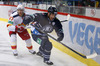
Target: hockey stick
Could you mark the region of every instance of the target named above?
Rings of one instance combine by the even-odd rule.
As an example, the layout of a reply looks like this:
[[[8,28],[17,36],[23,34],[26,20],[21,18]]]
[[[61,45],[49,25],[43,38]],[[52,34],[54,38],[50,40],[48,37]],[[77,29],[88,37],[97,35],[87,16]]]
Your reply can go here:
[[[69,20],[62,20],[64,21],[59,21],[61,22],[65,22]]]
[[[84,55],[79,53],[66,45],[63,43],[59,41],[50,35],[48,33],[47,36],[48,36],[59,43],[71,50],[75,53],[82,57],[87,59],[96,57],[97,55],[97,53],[92,54],[87,56]]]
[[[87,56],[80,53],[69,47],[65,44],[59,41],[50,35],[46,33],[45,34],[54,40],[66,47],[78,55],[86,59],[93,58],[97,56],[97,53],[92,54]],[[31,24],[33,27],[34,27],[42,33],[44,33],[44,32],[38,29],[38,28]],[[28,26],[28,28],[29,28],[29,27]]]
[[[59,21],[61,22],[65,22],[69,20],[70,16],[68,13],[67,18],[66,20]]]

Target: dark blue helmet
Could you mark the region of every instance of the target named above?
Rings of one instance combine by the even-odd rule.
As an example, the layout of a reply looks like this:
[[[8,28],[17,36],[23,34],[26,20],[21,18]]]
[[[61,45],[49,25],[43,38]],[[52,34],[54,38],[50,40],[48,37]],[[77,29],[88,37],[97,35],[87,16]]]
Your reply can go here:
[[[48,9],[48,12],[53,14],[57,14],[57,9],[54,7],[50,6]]]

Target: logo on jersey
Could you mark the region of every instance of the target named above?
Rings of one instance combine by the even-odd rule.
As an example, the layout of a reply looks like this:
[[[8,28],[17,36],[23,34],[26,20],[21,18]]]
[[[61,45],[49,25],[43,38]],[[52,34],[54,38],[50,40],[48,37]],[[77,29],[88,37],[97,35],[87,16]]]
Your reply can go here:
[[[55,25],[55,22],[52,22],[52,25]]]
[[[12,21],[13,19],[13,17],[10,17],[9,20]]]

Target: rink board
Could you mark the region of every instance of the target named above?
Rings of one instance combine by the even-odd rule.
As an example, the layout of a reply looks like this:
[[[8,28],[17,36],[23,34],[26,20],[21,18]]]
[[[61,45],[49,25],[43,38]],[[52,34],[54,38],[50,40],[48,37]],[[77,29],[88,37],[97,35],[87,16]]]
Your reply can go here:
[[[72,48],[76,50],[80,53],[85,54],[89,54],[95,52],[93,51],[99,52],[98,47],[97,47],[94,49],[93,50],[94,45],[94,43],[92,47],[87,44],[86,45],[84,41],[86,40],[82,37],[80,36],[82,35],[76,36],[80,33],[81,33],[85,34],[88,33],[89,32],[91,36],[92,35],[93,35],[92,38],[90,35],[89,38],[88,40],[90,40],[90,38],[96,39],[95,38],[98,33],[96,35],[96,33],[99,29],[99,27],[100,23],[96,21],[99,21],[99,19],[96,19],[85,17],[82,18],[82,16],[72,15],[70,16],[72,16],[69,21],[70,22],[62,23],[64,31],[68,31],[63,33],[67,35],[65,36],[63,41],[62,42]],[[77,59],[85,64],[87,64],[87,66],[100,66],[100,60],[97,59],[100,59],[100,56],[97,57],[93,59],[85,59],[79,56],[64,46],[58,43],[51,39],[50,39],[54,46],[55,47],[71,56]],[[2,17],[1,15],[0,18],[1,16],[0,21],[4,21],[7,22],[9,16],[8,16],[10,12],[10,11],[15,9],[15,7],[12,8],[12,6],[8,6],[9,5],[5,6],[1,6],[0,8],[2,8],[2,10],[0,10],[0,14],[1,13],[4,11],[6,11],[4,15],[4,12]],[[31,14],[32,13],[40,12],[38,13],[42,12],[46,12],[46,10],[32,9],[34,8],[27,8],[26,11],[27,11]],[[66,19],[66,16],[64,16],[68,14],[63,13],[59,13],[59,15],[57,17],[61,20]],[[74,29],[75,30],[73,26],[74,26],[77,25],[78,25],[78,27],[77,26],[75,28],[78,30],[76,31],[78,32],[74,32]],[[86,27],[90,27],[89,26],[93,28],[95,30],[92,30]],[[79,25],[85,25],[82,27]],[[79,42],[77,41],[78,39],[81,41]],[[86,29],[89,30],[88,32],[87,32]],[[73,32],[74,33],[76,34],[74,36]],[[82,42],[81,40],[83,40],[83,44]],[[85,19],[87,18],[90,20]],[[77,29],[78,28],[80,28],[81,29]],[[78,38],[83,38],[81,39]],[[70,28],[69,26],[70,24]],[[78,46],[78,50],[77,48]],[[88,22],[90,23],[87,23]],[[73,31],[70,31],[71,30]],[[87,49],[84,49],[85,48]],[[92,49],[89,49],[90,48]]]

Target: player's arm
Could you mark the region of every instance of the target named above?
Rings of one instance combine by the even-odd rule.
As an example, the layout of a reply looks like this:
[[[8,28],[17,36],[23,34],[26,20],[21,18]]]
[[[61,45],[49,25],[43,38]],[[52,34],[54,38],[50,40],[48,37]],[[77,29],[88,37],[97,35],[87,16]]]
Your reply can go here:
[[[8,21],[7,27],[9,31],[11,31],[15,32],[15,26],[13,25],[14,23],[13,17],[11,16]]]
[[[58,37],[58,39],[56,40],[61,41],[62,41],[64,37],[64,35],[61,23],[60,22],[57,18],[56,20],[55,27],[54,27]]]
[[[23,32],[24,28],[23,26],[15,25],[15,22],[13,17],[10,17],[8,21],[7,27],[8,29],[8,31],[17,32]]]
[[[23,22],[26,26],[27,25],[32,22],[37,22],[39,19],[40,15],[42,15],[42,13],[34,13],[36,14],[29,15],[25,15],[24,20],[23,18]]]
[[[35,14],[31,14],[33,15],[25,15],[23,19],[23,23],[26,25],[29,25],[29,23],[34,22],[35,22],[35,16],[36,18]]]

